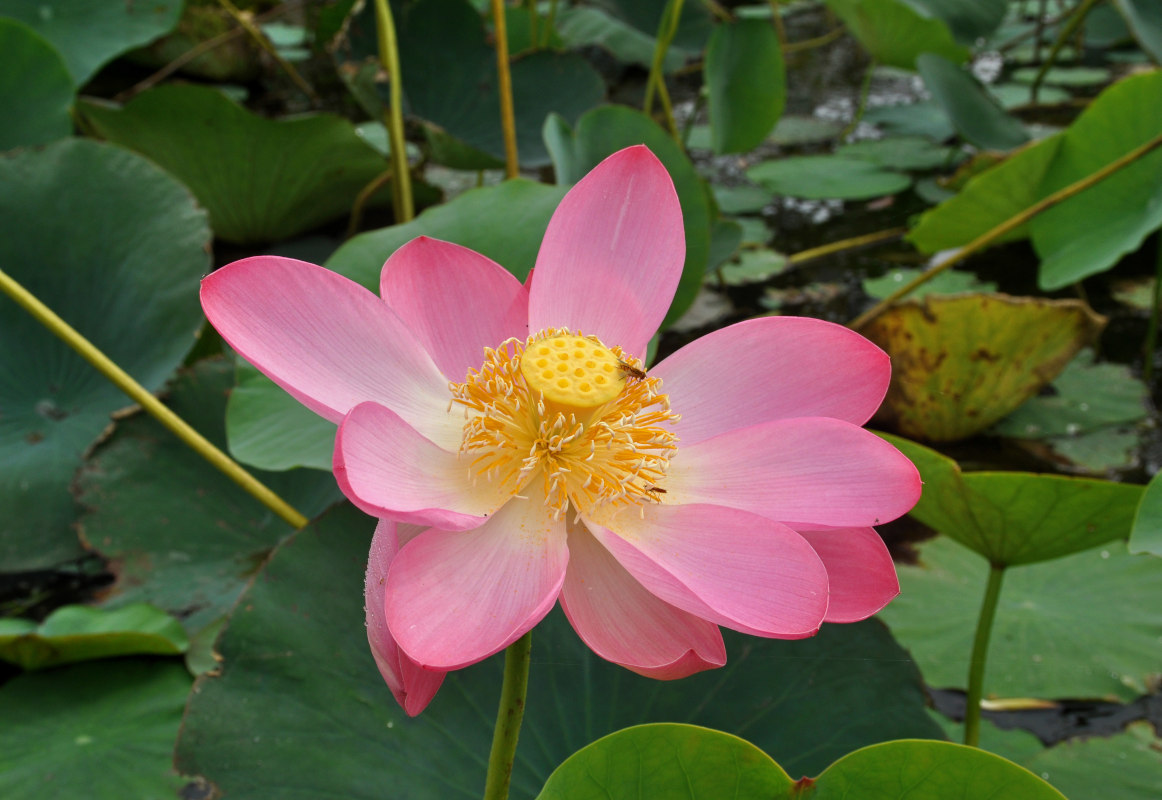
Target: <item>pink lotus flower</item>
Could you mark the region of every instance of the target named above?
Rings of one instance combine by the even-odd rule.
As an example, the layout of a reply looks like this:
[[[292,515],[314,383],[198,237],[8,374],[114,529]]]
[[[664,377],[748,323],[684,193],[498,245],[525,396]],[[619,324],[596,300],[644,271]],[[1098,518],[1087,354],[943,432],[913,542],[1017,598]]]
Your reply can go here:
[[[776,639],[812,636],[823,622],[851,622],[871,616],[899,592],[893,564],[872,525],[904,514],[920,496],[919,474],[903,454],[859,427],[875,412],[889,384],[889,358],[873,344],[841,326],[806,318],[762,318],[724,328],[691,343],[646,372],[642,358],[675,293],[685,253],[680,205],[665,168],[640,145],[610,156],[567,194],[548,226],[533,273],[525,286],[486,256],[424,236],[398,249],[383,266],[380,298],[333,272],[288,258],[256,257],[230,264],[203,281],[201,297],[208,318],[238,352],[312,410],[339,424],[334,455],[335,477],[353,504],[380,519],[372,544],[366,590],[369,641],[384,678],[407,713],[415,715],[431,700],[445,672],[475,663],[503,649],[534,626],[559,601],[577,633],[597,654],[643,675],[671,680],[726,663],[719,626]]]

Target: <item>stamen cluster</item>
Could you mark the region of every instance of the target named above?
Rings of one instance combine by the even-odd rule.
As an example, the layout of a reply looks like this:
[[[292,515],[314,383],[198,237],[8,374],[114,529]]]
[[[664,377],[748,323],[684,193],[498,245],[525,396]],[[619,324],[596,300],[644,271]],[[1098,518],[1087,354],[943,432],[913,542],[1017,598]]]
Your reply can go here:
[[[668,462],[678,445],[669,425],[680,417],[670,409],[667,395],[660,393],[661,380],[644,374],[641,362],[615,346],[607,349],[621,366],[624,388],[610,400],[590,408],[560,406],[530,385],[520,366],[526,349],[540,342],[561,337],[581,337],[606,350],[606,346],[594,337],[561,329],[547,329],[522,342],[512,338],[495,349],[485,348],[485,359],[479,370],[470,370],[464,382],[450,385],[454,403],[464,407],[466,419],[460,453],[468,458],[473,480],[497,482],[515,496],[540,483],[547,503],[558,519],[571,505],[581,513],[605,504],[640,504],[659,501]]]

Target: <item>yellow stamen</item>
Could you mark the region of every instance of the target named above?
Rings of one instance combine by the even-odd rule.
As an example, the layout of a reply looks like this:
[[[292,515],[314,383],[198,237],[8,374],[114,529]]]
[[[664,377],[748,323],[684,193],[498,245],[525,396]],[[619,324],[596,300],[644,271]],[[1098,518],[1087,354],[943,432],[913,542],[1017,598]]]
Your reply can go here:
[[[540,486],[546,503],[558,518],[571,506],[581,513],[608,503],[629,505],[663,501],[664,491],[658,491],[677,441],[669,426],[680,417],[671,411],[659,379],[646,375],[639,359],[577,332],[549,328],[523,342],[509,340],[496,349],[487,348],[481,369],[470,370],[464,383],[450,385],[454,401],[467,409],[461,453],[465,455],[474,481],[493,481],[515,496],[531,484]]]

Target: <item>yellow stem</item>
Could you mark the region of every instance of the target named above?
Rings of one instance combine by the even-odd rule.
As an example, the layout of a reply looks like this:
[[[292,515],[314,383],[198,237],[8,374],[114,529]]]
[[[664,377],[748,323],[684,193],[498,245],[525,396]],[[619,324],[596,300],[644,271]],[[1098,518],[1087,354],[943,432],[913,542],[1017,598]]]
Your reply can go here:
[[[278,53],[277,49],[254,23],[247,14],[243,13],[228,0],[217,0],[221,6],[251,37],[258,45],[268,53],[302,91],[314,102],[318,102],[319,98],[315,91],[302,77],[295,68]]]
[[[504,139],[506,170],[506,177],[511,179],[519,176],[519,168],[513,100],[504,4],[503,0],[491,0],[497,55],[498,83],[502,129]]]
[[[15,280],[0,269],[0,289],[74,350],[151,415],[220,471],[285,521],[296,529],[307,525],[308,519],[302,515],[201,435],[113,362],[90,342]]]
[[[849,323],[850,328],[859,329],[881,314],[893,303],[942,272],[988,246],[998,239],[1020,227],[1042,212],[1082,192],[1162,145],[1162,133],[1102,168],[1050,195],[981,235],[913,279]]]
[[[791,53],[814,48],[824,46],[842,37],[846,30],[843,26],[839,26],[833,28],[827,33],[815,38],[788,43],[784,49],[784,53]]]
[[[786,29],[780,11],[779,4],[779,0],[767,0],[772,12],[773,22],[779,43],[781,49],[785,49],[787,45]]]
[[[386,124],[390,141],[392,168],[395,178],[392,184],[396,222],[401,223],[409,221],[415,216],[410,174],[407,156],[403,125],[402,100],[402,86],[396,32],[388,0],[376,0],[376,12],[379,56],[381,64],[388,74],[390,98]]]
[[[684,0],[669,0],[661,18],[643,102],[643,112],[648,116],[652,115],[654,92],[661,94],[666,93],[663,71],[665,56],[677,31]],[[672,113],[670,128],[672,132],[677,128],[672,122]]]
[[[1032,104],[1036,104],[1039,90],[1043,80],[1054,63],[1060,51],[1072,33],[1077,30],[1084,19],[1098,0],[1084,0],[1077,8],[1077,12],[1071,17],[1054,42],[1048,55],[1033,80],[1030,90],[1030,99]]]
[[[393,178],[393,170],[389,168],[374,178],[360,190],[353,204],[347,231],[346,238],[351,238],[357,233],[362,220],[364,208],[374,194]]]
[[[896,239],[907,233],[907,227],[897,227],[846,239],[798,252],[787,257],[787,266],[797,266],[809,261],[848,250],[880,243]]]

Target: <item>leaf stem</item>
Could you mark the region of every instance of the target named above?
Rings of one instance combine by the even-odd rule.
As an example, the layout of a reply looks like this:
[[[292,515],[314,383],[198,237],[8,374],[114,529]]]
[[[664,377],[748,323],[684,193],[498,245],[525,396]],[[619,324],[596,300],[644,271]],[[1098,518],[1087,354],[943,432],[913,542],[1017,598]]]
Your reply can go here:
[[[388,0],[375,0],[377,35],[380,63],[388,74],[390,99],[386,123],[390,142],[392,169],[395,179],[392,183],[395,216],[397,223],[410,221],[415,215],[410,172],[407,157],[402,108],[402,84],[395,26]]]
[[[667,126],[677,142],[681,145],[681,137],[673,117],[669,96],[665,84],[663,72],[665,57],[676,34],[683,6],[683,0],[669,0],[662,16],[657,36],[643,103],[643,112],[648,116],[652,116],[653,96],[657,92],[666,117]]]
[[[970,662],[965,715],[964,744],[971,746],[978,747],[981,713],[981,703],[983,692],[983,683],[989,642],[1004,575],[1005,567],[996,563],[990,565],[990,572],[980,612]]]
[[[796,266],[812,260],[841,252],[891,241],[902,237],[908,230],[904,227],[896,227],[833,242],[820,246],[800,251],[787,256],[787,267]]]
[[[307,96],[312,102],[317,104],[320,98],[311,85],[307,83],[293,65],[284,58],[261,30],[253,21],[250,14],[242,12],[228,0],[218,0],[219,4],[252,39],[266,52]]]
[[[295,529],[304,527],[309,520],[292,507],[195,430],[78,332],[14,279],[0,269],[0,289],[50,331],[61,339],[109,380],[192,449]]]
[[[517,148],[515,120],[504,3],[503,0],[491,0],[497,56],[498,85],[501,119],[505,151],[506,175],[509,179],[519,177],[519,164]]]
[[[1083,0],[1076,8],[1076,12],[1069,19],[1054,42],[1048,55],[1033,80],[1030,90],[1030,103],[1035,105],[1040,87],[1044,78],[1056,60],[1057,56],[1067,40],[1078,28],[1098,0]]]
[[[1162,145],[1162,133],[1111,162],[1104,167],[1053,193],[996,226],[945,258],[898,289],[852,321],[847,327],[857,330],[876,318],[894,303],[940,273],[990,245],[998,239],[1018,228],[1044,211],[1080,193],[1141,158]]]
[[[489,759],[483,800],[507,800],[518,738],[525,707],[531,648],[531,631],[521,637],[507,648],[505,655],[505,665],[501,696]]]

